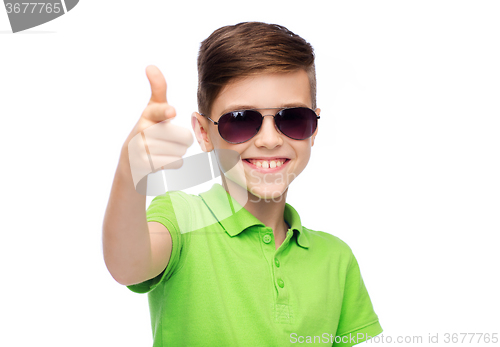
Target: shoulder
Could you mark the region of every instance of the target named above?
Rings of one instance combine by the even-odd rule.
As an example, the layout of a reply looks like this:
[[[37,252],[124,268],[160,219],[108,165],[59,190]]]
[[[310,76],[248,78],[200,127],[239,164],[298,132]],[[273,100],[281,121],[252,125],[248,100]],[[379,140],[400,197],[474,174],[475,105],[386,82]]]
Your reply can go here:
[[[201,197],[196,195],[188,194],[182,191],[172,191],[155,197],[151,202],[148,208],[148,212],[153,213],[158,210],[163,212],[166,209],[171,209],[175,210],[176,214],[182,214],[183,212],[187,212],[194,207],[202,203]]]
[[[181,233],[183,233],[192,229],[191,223],[194,217],[199,214],[199,211],[202,211],[204,206],[203,201],[199,196],[188,194],[182,191],[172,191],[155,197],[151,202],[147,209],[147,213],[148,221],[156,221],[160,222],[167,220],[172,223],[175,228]]]
[[[200,197],[196,195],[188,194],[182,191],[170,191],[172,192],[167,192],[161,195],[156,196],[152,201],[151,204],[156,203],[167,203],[170,201],[177,201],[190,203],[201,199]]]
[[[338,237],[332,234],[322,231],[315,230],[304,227],[302,227],[303,232],[307,234],[311,242],[317,242],[325,244],[329,246],[341,249],[345,251],[351,252],[351,248],[347,244],[347,243],[342,240]]]
[[[198,195],[189,194],[182,191],[172,191],[156,197],[152,200],[147,210],[148,220],[162,219],[167,219],[174,224],[177,230],[182,234],[194,231],[198,231],[204,229],[217,223],[214,215],[204,200],[202,196]]]
[[[310,247],[313,251],[322,252],[332,255],[334,254],[350,260],[353,256],[352,250],[348,244],[338,237],[332,234],[322,231],[313,230],[302,226],[302,230],[308,237]]]

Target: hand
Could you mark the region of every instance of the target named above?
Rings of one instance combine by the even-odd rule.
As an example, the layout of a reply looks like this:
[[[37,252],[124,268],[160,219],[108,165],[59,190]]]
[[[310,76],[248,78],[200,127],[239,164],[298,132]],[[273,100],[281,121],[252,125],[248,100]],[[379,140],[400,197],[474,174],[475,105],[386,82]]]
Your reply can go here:
[[[176,116],[176,112],[174,108],[167,103],[166,93],[167,89],[167,85],[164,77],[160,70],[154,65],[149,65],[146,69],[146,74],[150,83],[152,95],[150,100],[137,123],[125,142],[124,146],[128,151],[129,160],[134,186],[139,191],[137,185],[147,175],[163,169],[169,169],[180,168],[182,165],[182,157],[186,152],[187,148],[193,143],[193,137],[191,133],[188,129],[170,123],[170,120]]]

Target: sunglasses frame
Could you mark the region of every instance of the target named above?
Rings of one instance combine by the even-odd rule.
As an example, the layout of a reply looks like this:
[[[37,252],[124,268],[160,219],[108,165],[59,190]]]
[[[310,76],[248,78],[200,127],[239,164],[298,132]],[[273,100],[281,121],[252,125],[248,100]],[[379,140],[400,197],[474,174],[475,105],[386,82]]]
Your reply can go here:
[[[294,109],[307,109],[313,112],[316,116],[316,120],[321,118],[316,112],[310,108],[306,107],[298,106],[296,107],[282,107],[262,108],[246,109],[230,111],[225,113],[221,115],[219,119],[226,115],[234,112],[255,111],[261,115],[262,117],[259,129],[253,136],[246,140],[241,142],[232,142],[225,139],[220,133],[219,126],[218,128],[219,123],[213,120],[209,117],[203,114],[200,114],[205,117],[213,123],[213,125],[217,126],[219,134],[226,142],[233,144],[237,144],[244,143],[250,140],[258,134],[262,125],[264,117],[268,116],[272,116],[274,119],[275,128],[279,131],[278,132],[286,136],[291,139],[300,141],[301,140],[305,140],[311,137],[311,135],[303,139],[298,140],[291,137],[282,132],[278,127],[276,123],[275,117],[281,112],[285,110]],[[257,110],[265,110],[279,110],[274,115],[270,114],[264,115]],[[313,131],[316,131],[317,127],[317,121],[316,123],[316,129]]]

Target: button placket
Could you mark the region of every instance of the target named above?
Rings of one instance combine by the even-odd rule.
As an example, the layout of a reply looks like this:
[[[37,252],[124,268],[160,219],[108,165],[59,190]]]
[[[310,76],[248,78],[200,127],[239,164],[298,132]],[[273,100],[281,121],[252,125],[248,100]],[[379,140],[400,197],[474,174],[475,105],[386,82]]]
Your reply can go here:
[[[285,282],[282,276],[282,272],[281,263],[279,259],[282,253],[284,248],[286,248],[293,232],[288,231],[285,239],[282,244],[275,253],[274,256],[273,273],[274,271],[275,284],[277,291],[278,296],[277,298],[278,302],[284,303],[287,302],[288,294],[287,296],[287,291],[285,287]]]
[[[293,235],[293,230],[288,229],[285,239],[283,242],[274,254],[272,266],[274,278],[274,284],[276,292],[275,313],[275,322],[288,324],[293,322],[294,315],[292,306],[290,306],[289,297],[290,284],[288,281],[283,268],[286,264],[286,260],[284,264],[282,256],[283,256],[284,252],[290,245],[290,240]]]
[[[274,259],[275,255],[274,244],[274,238],[272,233],[272,229],[267,227],[259,227],[259,242],[261,247],[262,253],[267,263],[270,273],[271,278],[270,279],[275,287],[276,279],[274,271]]]
[[[278,249],[275,248],[273,230],[263,226],[259,231],[259,236],[264,256],[266,257],[269,265],[272,276],[273,285],[276,291],[276,304],[284,307],[288,305],[288,290],[286,284],[286,280],[283,276],[281,259],[282,251],[289,246],[289,241],[294,232],[289,230],[286,235],[285,239]]]

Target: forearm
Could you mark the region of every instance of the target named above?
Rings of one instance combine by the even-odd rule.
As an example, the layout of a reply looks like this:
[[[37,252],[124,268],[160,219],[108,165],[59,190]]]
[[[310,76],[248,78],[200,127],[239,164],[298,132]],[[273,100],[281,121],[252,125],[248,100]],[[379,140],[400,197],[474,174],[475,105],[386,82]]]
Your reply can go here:
[[[151,265],[151,244],[145,208],[146,196],[138,193],[134,186],[129,163],[127,148],[123,146],[115,175],[103,223],[103,250],[105,263],[109,271],[115,280],[122,284],[130,284],[136,279],[146,277]]]

